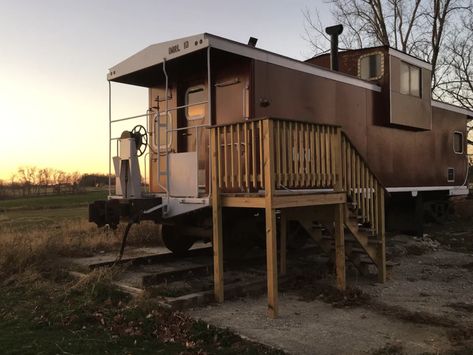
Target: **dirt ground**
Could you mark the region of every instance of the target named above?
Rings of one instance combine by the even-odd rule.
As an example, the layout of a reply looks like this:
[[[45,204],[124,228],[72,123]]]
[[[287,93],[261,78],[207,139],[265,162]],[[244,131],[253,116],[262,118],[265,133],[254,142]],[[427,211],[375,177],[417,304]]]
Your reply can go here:
[[[429,234],[420,239],[403,235],[391,235],[387,244],[388,257],[392,262],[389,279],[384,285],[360,276],[355,272],[348,272],[349,291],[342,296],[333,289],[333,274],[324,275],[315,272],[281,289],[280,296],[280,317],[274,321],[266,317],[266,296],[227,301],[221,305],[214,305],[190,310],[190,315],[220,327],[226,327],[245,337],[293,354],[473,354],[473,227],[473,221],[466,220],[431,226],[427,231]],[[317,264],[314,269],[324,267]]]

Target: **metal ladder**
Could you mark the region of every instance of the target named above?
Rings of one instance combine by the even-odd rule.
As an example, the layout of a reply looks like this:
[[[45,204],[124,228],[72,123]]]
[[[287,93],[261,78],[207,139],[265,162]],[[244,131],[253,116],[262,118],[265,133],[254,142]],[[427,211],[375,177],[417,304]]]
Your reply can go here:
[[[165,124],[162,123],[159,101],[159,96],[157,102],[157,111],[154,120],[155,133],[157,137],[157,184],[165,191],[165,199],[162,200],[167,206],[163,208],[163,212],[166,213],[168,201],[170,196],[169,187],[170,186],[169,179],[170,174],[169,169],[169,121],[169,84],[169,80],[166,68],[166,62],[164,59],[163,64],[163,72],[165,76],[165,109],[164,113],[165,119]],[[161,134],[161,129],[164,129],[165,135],[165,153],[166,163],[164,172],[161,168],[162,151]],[[161,177],[165,175],[165,186],[161,185]]]

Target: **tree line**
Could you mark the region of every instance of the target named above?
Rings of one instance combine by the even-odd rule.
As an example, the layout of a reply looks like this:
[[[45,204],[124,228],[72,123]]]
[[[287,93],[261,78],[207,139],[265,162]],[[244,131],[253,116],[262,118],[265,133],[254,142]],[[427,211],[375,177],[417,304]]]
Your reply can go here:
[[[22,166],[17,169],[16,173],[12,174],[9,180],[5,181],[0,179],[0,199],[4,198],[37,196],[42,195],[80,192],[89,187],[100,187],[108,184],[108,175],[102,174],[82,174],[78,172],[64,172],[63,170],[51,168],[40,168],[33,166]]]

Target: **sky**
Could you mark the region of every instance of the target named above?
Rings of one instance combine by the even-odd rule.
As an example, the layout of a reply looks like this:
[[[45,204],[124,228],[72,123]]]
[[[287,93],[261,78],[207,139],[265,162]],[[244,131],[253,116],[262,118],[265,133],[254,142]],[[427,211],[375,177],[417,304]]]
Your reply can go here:
[[[321,0],[240,0],[236,1],[210,0],[177,0],[171,1],[153,0],[80,0],[26,0],[20,1],[0,0],[0,120],[2,132],[0,140],[0,179],[9,180],[20,166],[50,167],[68,172],[76,171],[87,173],[108,171],[108,85],[105,74],[109,68],[148,45],[204,32],[211,33],[246,43],[250,36],[258,37],[258,47],[299,59],[306,59],[310,53],[310,46],[304,39],[304,20],[302,11],[307,8],[317,8],[323,17],[329,19],[327,5]],[[143,113],[147,107],[147,90],[113,83],[113,118]]]

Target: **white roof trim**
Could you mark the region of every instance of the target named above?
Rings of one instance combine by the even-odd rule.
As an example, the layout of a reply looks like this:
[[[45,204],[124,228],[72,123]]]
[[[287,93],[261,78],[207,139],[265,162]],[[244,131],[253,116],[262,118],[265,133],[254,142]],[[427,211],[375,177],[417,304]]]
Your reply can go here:
[[[469,191],[467,186],[425,186],[421,187],[387,187],[386,190],[393,193],[400,192],[409,192],[430,191],[449,191],[449,195],[468,195]]]
[[[405,62],[418,66],[418,67],[432,71],[432,65],[419,59],[418,59],[407,54],[392,48],[389,48],[389,55],[390,55],[399,59],[400,59]]]
[[[115,80],[122,76],[162,63],[165,60],[171,60],[209,46],[217,49],[288,68],[348,84],[364,88],[370,90],[380,92],[381,88],[377,85],[371,83],[351,76],[312,65],[304,62],[230,40],[209,34],[206,33],[156,44],[150,46],[135,54],[109,69],[108,80]]]
[[[473,117],[473,111],[468,110],[454,105],[438,101],[432,100],[431,104],[433,108],[434,107],[435,107],[454,112],[468,116]]]
[[[171,60],[199,50],[209,46],[209,42],[204,33],[199,35],[191,36],[179,39],[151,45],[131,56],[109,69],[107,77],[108,80],[113,80],[136,71],[150,67],[161,63],[165,60]]]

